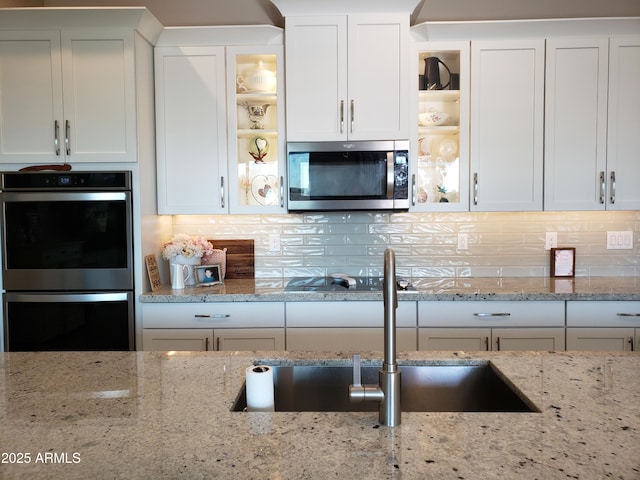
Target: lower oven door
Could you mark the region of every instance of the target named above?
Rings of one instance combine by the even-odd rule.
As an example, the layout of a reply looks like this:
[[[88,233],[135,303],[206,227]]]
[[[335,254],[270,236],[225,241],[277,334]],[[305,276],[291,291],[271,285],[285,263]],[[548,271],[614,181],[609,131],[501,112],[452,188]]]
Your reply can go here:
[[[134,337],[133,292],[86,293],[32,292],[27,293],[9,292],[3,295],[5,351],[122,351],[135,349]]]

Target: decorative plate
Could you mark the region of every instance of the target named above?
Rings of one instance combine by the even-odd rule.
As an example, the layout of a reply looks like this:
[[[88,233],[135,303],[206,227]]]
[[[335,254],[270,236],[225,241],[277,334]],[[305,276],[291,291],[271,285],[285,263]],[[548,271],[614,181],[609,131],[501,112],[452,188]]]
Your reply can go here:
[[[272,175],[256,175],[251,182],[251,191],[254,198],[260,205],[272,205],[277,203],[278,195],[278,181],[276,176]]]

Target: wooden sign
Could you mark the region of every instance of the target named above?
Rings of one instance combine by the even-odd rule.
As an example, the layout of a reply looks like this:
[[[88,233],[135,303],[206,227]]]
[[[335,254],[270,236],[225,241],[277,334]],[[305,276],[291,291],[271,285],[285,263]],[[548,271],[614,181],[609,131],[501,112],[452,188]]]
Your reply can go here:
[[[216,249],[227,249],[226,262],[226,279],[243,279],[254,278],[254,273],[255,269],[254,262],[254,240],[228,239],[219,239],[221,240],[208,239]]]
[[[144,257],[152,292],[161,288],[162,285],[159,272],[157,261],[155,255],[151,254]]]

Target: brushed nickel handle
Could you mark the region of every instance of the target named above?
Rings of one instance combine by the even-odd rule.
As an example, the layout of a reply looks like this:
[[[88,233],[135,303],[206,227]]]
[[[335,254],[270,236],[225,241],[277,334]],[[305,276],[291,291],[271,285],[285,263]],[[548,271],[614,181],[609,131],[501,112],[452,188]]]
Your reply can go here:
[[[631,352],[636,351],[634,342],[634,338],[632,335],[629,339],[629,341],[631,348]]]
[[[490,317],[507,317],[511,315],[511,314],[507,312],[489,313],[481,312],[480,312],[472,314],[476,317],[482,317],[480,318]]]
[[[225,207],[225,189],[224,178],[222,175],[220,178],[220,198],[221,208],[224,209]]]
[[[486,351],[489,351],[489,338],[487,335],[484,340],[485,348]]]
[[[620,312],[622,313],[618,313],[615,315],[622,317],[640,317],[640,313],[628,313]]]
[[[473,198],[474,205],[478,205],[478,173],[474,173],[473,182],[474,196],[474,200]]]
[[[352,99],[350,103],[350,132],[353,133],[354,129],[354,124],[355,118],[354,120],[355,112],[355,103],[353,99]]]
[[[225,318],[229,318],[231,314],[195,314],[194,317],[197,318],[205,318],[210,319],[208,318],[216,319]]]
[[[341,134],[344,133],[344,100],[341,100],[340,103],[340,132]]]
[[[280,207],[283,208],[284,206],[284,178],[282,175],[280,178]]]
[[[416,204],[417,189],[416,180],[416,176],[414,173],[412,176],[412,205],[415,206]]]
[[[600,183],[600,204],[604,204],[605,202],[605,192],[606,188],[605,177],[605,172],[601,171],[599,175]]]
[[[70,138],[70,121],[66,119],[65,124],[65,146],[66,154],[68,157],[71,153]]]
[[[499,335],[496,339],[496,347],[497,351],[500,351],[500,339]]]
[[[54,120],[54,145],[55,155],[58,156],[60,155],[59,128],[60,130],[59,122],[58,120]]]
[[[219,336],[217,337],[216,338],[216,351],[220,351],[220,336]]]
[[[205,349],[203,350],[208,351],[209,351],[209,339],[207,336],[205,339]]]
[[[611,171],[610,174],[610,185],[611,183],[610,190],[610,204],[615,204],[616,186],[616,182],[615,171]]]

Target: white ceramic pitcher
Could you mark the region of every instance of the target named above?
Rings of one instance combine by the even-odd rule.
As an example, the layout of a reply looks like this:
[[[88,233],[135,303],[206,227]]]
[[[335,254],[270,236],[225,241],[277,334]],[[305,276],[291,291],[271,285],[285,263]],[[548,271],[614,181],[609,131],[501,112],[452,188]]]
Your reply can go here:
[[[185,289],[185,282],[189,279],[191,275],[191,271],[188,265],[174,263],[170,264],[171,288],[174,289]]]

